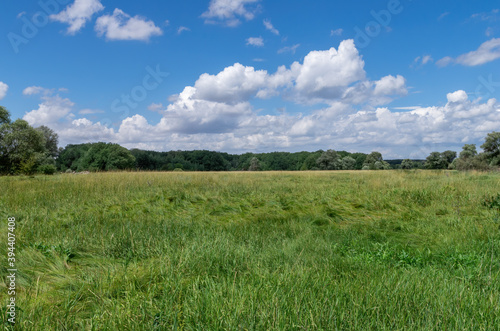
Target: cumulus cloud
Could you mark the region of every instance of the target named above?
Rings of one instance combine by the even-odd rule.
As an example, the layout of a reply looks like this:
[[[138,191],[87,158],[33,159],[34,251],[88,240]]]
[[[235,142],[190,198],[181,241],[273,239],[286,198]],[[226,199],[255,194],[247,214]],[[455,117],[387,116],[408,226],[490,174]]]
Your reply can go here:
[[[8,86],[8,85],[2,82],[0,82],[0,100],[2,100],[6,95],[9,87]]]
[[[329,99],[339,97],[342,87],[349,86],[350,84],[365,78],[364,63],[355,46],[352,40],[342,41],[337,51],[334,47],[326,51],[312,51],[304,58],[304,62],[300,67],[300,72],[296,79],[296,88],[297,90],[310,96],[315,96]]]
[[[263,23],[266,29],[270,31],[272,33],[276,35],[278,35],[280,34],[278,30],[274,27],[270,20],[264,20]]]
[[[130,40],[149,41],[150,38],[154,36],[158,36],[163,34],[162,30],[154,24],[154,22],[139,16],[132,17],[121,10],[117,8],[114,11],[112,15],[105,15],[98,18],[95,26],[95,30],[99,36],[104,36],[108,40]]]
[[[35,126],[47,125],[48,126],[58,122],[60,119],[65,118],[69,115],[74,105],[75,104],[66,98],[62,98],[57,95],[55,96],[42,96],[43,102],[40,104],[38,109],[30,111],[23,116],[23,119],[27,121],[30,125]]]
[[[266,87],[268,75],[267,71],[263,70],[256,70],[252,67],[246,67],[238,63],[226,68],[221,72],[216,75],[202,74],[195,83],[193,92],[197,99],[230,104],[235,104],[240,102],[247,101],[261,89]]]
[[[59,13],[50,16],[50,19],[58,22],[65,23],[69,25],[67,32],[68,34],[73,35],[80,31],[91,18],[94,14],[103,10],[104,6],[102,5],[100,0],[75,0],[75,2]]]
[[[253,46],[260,47],[264,46],[264,42],[262,37],[251,37],[247,39],[247,43],[245,44]]]
[[[244,18],[248,21],[254,19],[257,8],[251,5],[259,2],[261,0],[211,0],[207,11],[200,16],[205,18],[205,23],[221,23],[227,26],[232,27],[238,26],[241,22],[240,18]]]
[[[445,57],[435,63],[439,66],[443,67],[453,63],[468,66],[476,66],[491,62],[500,58],[500,38],[494,38],[481,44],[477,50],[461,55],[455,59],[451,57]]]
[[[394,98],[407,93],[405,78],[399,75],[387,75],[375,80],[367,80],[363,61],[351,41],[345,41],[336,49],[310,52],[301,63],[296,61],[288,67],[282,66],[272,73],[236,63],[215,74],[202,74],[192,86],[187,86],[166,105],[153,104],[149,107],[163,116],[159,122],[150,122],[145,116],[137,114],[122,120],[114,126],[74,116],[72,112],[73,102],[60,97],[42,94],[39,108],[26,114],[24,118],[34,125],[48,125],[60,135],[62,144],[92,141],[111,141],[127,147],[160,150],[205,149],[235,152],[255,151],[336,149],[365,152],[379,150],[387,158],[426,157],[431,151],[450,149],[459,150],[464,143],[480,143],[489,132],[500,129],[500,105],[494,98],[483,102],[470,100],[466,92],[461,90],[448,93],[445,106],[425,107],[399,107],[398,111],[382,106]],[[308,108],[316,109],[302,114],[280,112],[275,115],[263,114],[251,104],[253,99],[275,96],[292,101],[312,100]]]

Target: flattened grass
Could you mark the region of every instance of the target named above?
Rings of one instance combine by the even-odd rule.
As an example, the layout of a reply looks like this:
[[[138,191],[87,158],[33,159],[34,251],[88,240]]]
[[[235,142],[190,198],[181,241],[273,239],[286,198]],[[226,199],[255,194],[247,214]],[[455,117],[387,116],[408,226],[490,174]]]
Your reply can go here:
[[[25,330],[103,329],[187,329],[246,329],[401,330],[408,329],[431,330],[496,330],[500,324],[500,236],[498,211],[483,206],[484,200],[499,193],[500,175],[494,174],[408,171],[363,172],[195,173],[108,173],[28,178],[1,177],[0,212],[4,224],[0,229],[0,236],[6,238],[8,216],[17,218],[18,328]],[[1,271],[6,272],[6,244],[0,250],[2,258]],[[4,283],[0,296],[3,311],[8,299]]]

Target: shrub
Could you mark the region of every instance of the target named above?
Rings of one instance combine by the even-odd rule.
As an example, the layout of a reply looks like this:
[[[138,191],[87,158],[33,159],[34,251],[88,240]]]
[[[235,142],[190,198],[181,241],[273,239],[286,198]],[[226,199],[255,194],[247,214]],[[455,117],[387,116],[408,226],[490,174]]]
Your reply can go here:
[[[46,164],[45,164],[38,167],[38,172],[47,175],[53,175],[56,171],[57,170],[55,166],[54,165]]]

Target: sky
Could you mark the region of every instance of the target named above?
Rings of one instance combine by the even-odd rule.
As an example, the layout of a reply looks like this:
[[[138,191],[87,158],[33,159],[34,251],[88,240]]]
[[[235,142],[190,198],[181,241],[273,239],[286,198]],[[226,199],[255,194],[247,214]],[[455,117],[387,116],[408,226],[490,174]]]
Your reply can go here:
[[[465,143],[481,145],[489,132],[500,131],[500,44],[500,3],[492,0],[383,0],[336,1],[332,0],[142,0],[62,0],[10,1],[1,3],[0,38],[0,104],[10,111],[13,119],[22,118],[34,126],[46,125],[58,133],[60,145],[102,141],[117,143],[125,147],[160,151],[205,149],[239,154],[249,152],[340,150],[363,152],[379,151],[387,158],[425,158],[431,151],[460,150]]]

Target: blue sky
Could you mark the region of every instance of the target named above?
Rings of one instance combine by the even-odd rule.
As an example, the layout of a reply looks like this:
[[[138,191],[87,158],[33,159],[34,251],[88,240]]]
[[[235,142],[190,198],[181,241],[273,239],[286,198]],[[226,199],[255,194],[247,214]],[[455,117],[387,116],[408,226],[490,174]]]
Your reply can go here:
[[[61,145],[94,141],[109,141],[150,150],[207,149],[234,153],[331,149],[365,152],[380,151],[386,158],[405,157],[424,157],[432,151],[459,150],[464,143],[481,144],[488,132],[500,130],[500,43],[500,5],[493,1],[420,1],[416,0],[360,1],[177,0],[173,1],[42,0],[29,2],[9,1],[2,4],[0,68],[0,103],[11,111],[13,118],[23,118],[35,126],[46,125],[58,132]]]

